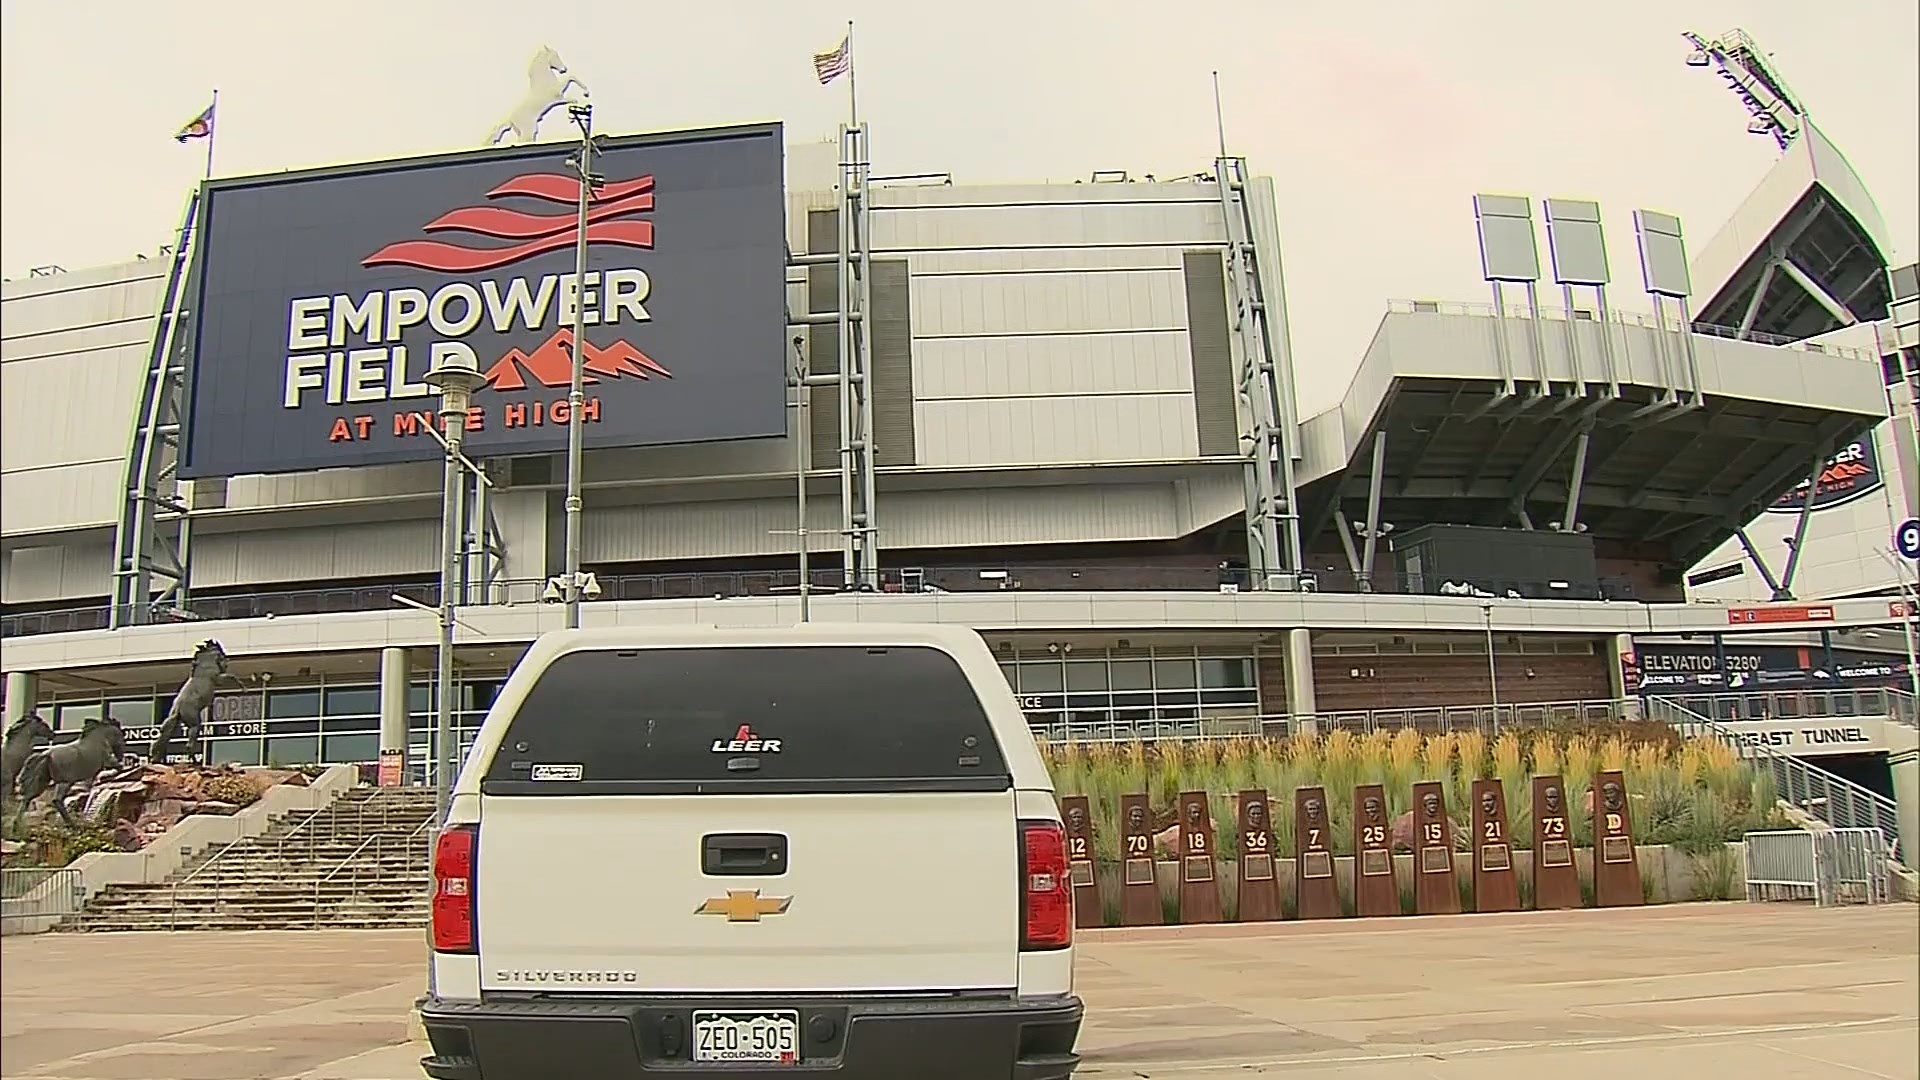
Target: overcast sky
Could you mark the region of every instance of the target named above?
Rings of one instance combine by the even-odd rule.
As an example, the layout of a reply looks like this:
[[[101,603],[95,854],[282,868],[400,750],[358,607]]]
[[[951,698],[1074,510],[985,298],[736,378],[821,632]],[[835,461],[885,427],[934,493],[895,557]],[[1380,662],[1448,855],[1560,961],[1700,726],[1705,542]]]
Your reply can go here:
[[[830,136],[846,110],[844,87],[815,84],[808,54],[838,43],[847,17],[857,19],[856,74],[879,173],[950,171],[958,182],[1068,180],[1105,168],[1175,176],[1208,167],[1216,147],[1209,70],[1221,71],[1229,147],[1276,180],[1302,405],[1311,412],[1337,399],[1390,298],[1482,299],[1469,198],[1478,191],[1599,199],[1606,217],[1620,307],[1641,308],[1630,215],[1637,206],[1679,214],[1697,251],[1778,156],[1770,140],[1745,133],[1745,111],[1710,71],[1685,67],[1681,31],[1749,30],[1875,194],[1902,257],[1920,256],[1920,20],[1913,0],[1692,0],[1632,0],[1566,5],[1526,0],[1324,3],[1301,0],[971,0],[965,3],[846,0],[836,4],[719,0],[687,5],[471,0],[338,0],[312,5],[206,0],[110,5],[0,0],[0,267],[9,278],[46,263],[73,269],[126,259],[164,243],[203,164],[202,146],[170,139],[220,89],[216,175],[232,175],[474,147],[522,93],[533,48],[549,42],[592,87],[598,125],[614,133],[772,119],[785,120],[792,142]]]

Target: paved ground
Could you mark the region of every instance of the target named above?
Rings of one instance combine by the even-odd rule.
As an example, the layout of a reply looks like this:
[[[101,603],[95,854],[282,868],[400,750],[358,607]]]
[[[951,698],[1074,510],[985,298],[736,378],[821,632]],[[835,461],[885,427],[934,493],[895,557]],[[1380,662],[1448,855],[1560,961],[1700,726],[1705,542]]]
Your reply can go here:
[[[1353,1080],[1737,1076],[1744,1080],[1842,1077],[1920,1079],[1920,917],[1913,906],[1825,911],[1785,906],[1710,905],[1616,911],[1085,933],[1078,982],[1090,1008],[1081,1076],[1101,1080],[1210,1080],[1252,1075]],[[414,1080],[419,1049],[407,1044],[406,1012],[421,983],[420,933],[101,934],[7,939],[0,947],[0,1072],[8,1080]]]

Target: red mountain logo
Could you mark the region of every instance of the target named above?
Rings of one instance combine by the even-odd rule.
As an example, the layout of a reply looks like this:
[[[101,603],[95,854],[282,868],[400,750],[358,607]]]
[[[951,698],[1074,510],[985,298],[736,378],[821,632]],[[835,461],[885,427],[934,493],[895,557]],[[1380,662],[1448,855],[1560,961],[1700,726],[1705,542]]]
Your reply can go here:
[[[516,348],[510,350],[483,375],[483,383],[487,388],[508,392],[527,389],[529,374],[540,385],[547,388],[568,387],[571,380],[571,331],[563,328],[529,354]],[[658,376],[672,379],[670,371],[625,341],[616,341],[604,348],[587,341],[585,345],[585,383],[596,383],[601,375],[611,378],[630,376],[645,380]]]
[[[514,242],[506,246],[477,247],[432,240],[410,240],[388,244],[364,259],[363,266],[399,265],[445,273],[473,273],[492,270],[570,246],[575,240],[580,180],[564,174],[527,174],[510,179],[486,193],[489,199],[516,196],[567,205],[567,211],[551,214],[531,213],[496,204],[462,207],[446,213],[423,226],[426,232],[457,231]],[[649,175],[603,186],[590,195],[588,242],[652,249],[654,225],[651,221],[619,220],[654,209],[654,177]]]

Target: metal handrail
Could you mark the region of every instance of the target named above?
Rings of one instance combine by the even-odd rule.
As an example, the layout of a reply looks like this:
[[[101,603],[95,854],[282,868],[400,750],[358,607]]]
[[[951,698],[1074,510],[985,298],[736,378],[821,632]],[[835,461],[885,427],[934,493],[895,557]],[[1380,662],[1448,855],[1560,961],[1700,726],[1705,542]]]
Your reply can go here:
[[[1037,735],[1051,742],[1096,742],[1171,741],[1245,737],[1281,737],[1306,728],[1309,722],[1319,731],[1346,730],[1358,733],[1406,728],[1434,732],[1478,729],[1494,735],[1506,729],[1529,730],[1567,723],[1602,722],[1639,718],[1641,711],[1638,699],[1587,699],[1554,702],[1444,705],[1382,709],[1333,711],[1313,714],[1259,713],[1214,713],[1200,717],[1049,721],[1028,715],[1029,725]]]
[[[1780,800],[1833,828],[1877,828],[1896,851],[1899,837],[1898,813],[1895,801],[1788,754],[1742,738],[1738,727],[1706,717],[1671,699],[1655,697],[1648,700],[1649,717],[1671,723],[1683,736],[1712,738],[1734,749],[1741,757],[1766,768],[1772,774]]]
[[[238,846],[257,842],[260,838],[256,836],[241,836],[227,843],[185,875],[175,879],[170,883],[168,929],[174,929],[177,916],[177,900],[179,889],[219,862]],[[284,839],[303,829],[322,813],[331,808],[333,804],[311,811],[299,824],[282,836],[279,850],[284,851]]]
[[[1811,719],[1835,717],[1885,717],[1911,723],[1912,703],[1911,693],[1893,688],[1863,687],[1827,690],[1781,690],[1717,691],[1710,693],[1665,692],[1651,695],[1683,705],[1692,711],[1719,722],[1776,719]]]

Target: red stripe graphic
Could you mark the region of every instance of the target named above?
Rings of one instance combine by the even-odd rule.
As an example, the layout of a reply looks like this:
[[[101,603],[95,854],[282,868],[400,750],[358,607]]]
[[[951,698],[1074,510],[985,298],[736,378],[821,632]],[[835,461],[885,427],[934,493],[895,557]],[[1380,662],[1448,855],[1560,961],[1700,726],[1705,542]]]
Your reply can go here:
[[[422,240],[404,241],[386,246],[362,261],[364,266],[399,265],[449,273],[469,273],[490,270],[574,244],[574,237],[569,231],[525,243],[496,249],[473,249],[436,241]],[[621,221],[589,225],[588,242],[643,248],[652,248],[654,227],[652,222]]]
[[[549,215],[533,214],[497,206],[476,206],[456,209],[425,225],[426,231],[459,230],[506,239],[524,239],[541,237],[577,228],[577,212]],[[633,212],[651,211],[654,207],[654,196],[649,192],[590,209],[588,216],[590,223]]]
[[[525,241],[503,247],[481,248],[435,240],[410,240],[388,244],[363,260],[363,266],[405,266],[445,273],[472,273],[495,269],[573,244],[578,221],[575,213],[537,214],[496,205],[479,205],[453,209],[425,225],[425,232],[460,231],[498,239]],[[607,220],[654,210],[654,178],[650,175],[600,187],[588,212],[587,242],[652,249],[655,226],[649,221]],[[578,178],[557,174],[527,174],[510,179],[488,192],[488,197],[517,196],[576,204],[581,190]]]
[[[507,181],[488,192],[489,199],[509,195],[524,195],[574,205],[578,201],[579,183],[577,178],[560,174],[526,174]],[[602,185],[592,196],[597,200],[616,200],[631,194],[651,191],[654,186],[654,176],[646,175],[627,181]]]

